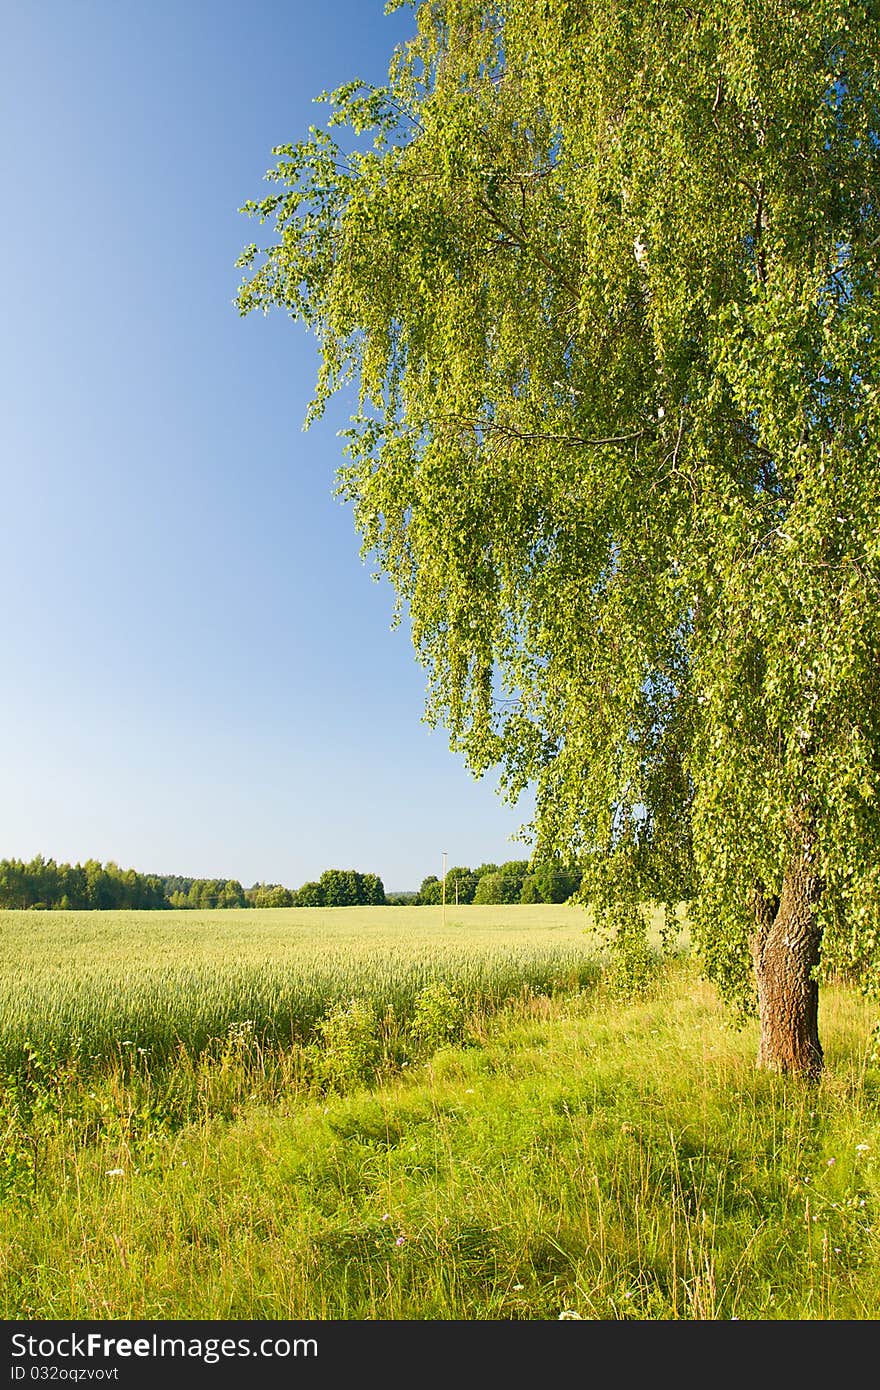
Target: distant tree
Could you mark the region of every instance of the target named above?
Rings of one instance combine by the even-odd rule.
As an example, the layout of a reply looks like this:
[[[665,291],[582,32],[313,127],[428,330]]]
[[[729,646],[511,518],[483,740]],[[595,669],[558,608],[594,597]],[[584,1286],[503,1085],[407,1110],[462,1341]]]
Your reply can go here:
[[[515,903],[519,901],[522,888],[522,880],[513,874],[506,874],[500,870],[482,875],[477,884],[473,901],[479,905]]]
[[[442,884],[436,875],[428,875],[422,882],[418,895],[418,905],[433,905],[440,904],[442,900]]]
[[[344,885],[344,895],[346,899],[345,905],[352,906],[362,905],[362,876],[356,871],[350,869],[340,871]]]
[[[536,866],[534,873],[535,886],[539,895],[538,900],[547,903],[559,903],[567,901],[578,888],[580,877],[576,870],[567,868],[556,862],[547,861]]]
[[[199,910],[210,910],[216,907],[217,899],[217,886],[216,881],[204,879],[195,880],[190,890],[190,900],[193,907]]]
[[[105,871],[102,864],[94,860],[87,860],[84,866],[87,888],[88,904],[90,908],[100,910],[107,910],[115,907],[110,864]]]
[[[512,860],[504,863],[499,867],[499,871],[504,877],[513,881],[516,886],[516,900],[519,900],[525,878],[529,871],[529,865],[527,860]]]
[[[538,888],[535,874],[529,873],[524,879],[520,896],[520,902],[527,904],[532,904],[545,901],[542,896]]]
[[[478,880],[477,875],[468,868],[461,866],[454,866],[447,871],[446,880],[446,899],[448,903],[464,905],[472,903]]]
[[[499,866],[495,863],[487,863],[480,864],[473,872],[478,880],[487,874],[498,872]]]
[[[363,904],[371,906],[383,906],[387,902],[384,888],[381,878],[374,874],[369,873],[362,876],[361,889]]]
[[[17,860],[3,860],[0,864],[0,907],[18,909],[25,907],[25,884],[22,863]]]
[[[326,906],[323,887],[319,882],[311,881],[302,885],[296,892],[294,896],[294,904],[299,907],[322,907]]]
[[[162,875],[160,879],[163,892],[169,901],[181,895],[185,900],[193,880],[189,878],[176,875]]]
[[[235,880],[227,880],[224,884],[217,905],[226,908],[236,908],[245,906],[247,901],[241,883]]]
[[[357,887],[352,875],[349,871],[336,869],[328,869],[323,872],[319,881],[324,894],[325,903],[326,907],[343,907],[357,905]]]

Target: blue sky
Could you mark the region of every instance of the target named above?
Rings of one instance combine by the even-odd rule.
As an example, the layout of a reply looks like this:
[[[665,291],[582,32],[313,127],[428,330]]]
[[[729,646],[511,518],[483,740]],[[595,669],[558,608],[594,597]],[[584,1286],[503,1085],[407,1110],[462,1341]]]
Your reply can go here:
[[[3,308],[0,336],[3,646],[0,857],[98,858],[149,871],[301,884],[332,865],[380,873],[388,889],[414,887],[442,865],[524,857],[528,848],[511,839],[532,808],[504,806],[490,777],[476,783],[439,733],[423,724],[424,681],[405,628],[391,632],[391,589],[371,581],[349,511],[332,496],[344,417],[341,407],[305,434],[301,426],[317,366],[315,343],[282,315],[238,317],[236,256],[261,230],[236,210],[262,191],[273,145],[302,137],[322,116],[312,97],[354,76],[383,81],[391,51],[413,25],[409,10],[385,17],[381,0],[269,1],[258,7],[189,0],[12,0],[5,6],[0,81]]]

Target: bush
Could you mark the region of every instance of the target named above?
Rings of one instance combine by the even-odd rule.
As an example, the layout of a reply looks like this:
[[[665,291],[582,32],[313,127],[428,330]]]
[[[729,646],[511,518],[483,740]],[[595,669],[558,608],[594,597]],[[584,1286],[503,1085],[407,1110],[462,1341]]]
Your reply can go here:
[[[312,1044],[309,1050],[316,1078],[328,1087],[342,1091],[371,1080],[379,1061],[381,1049],[378,1034],[378,1023],[374,1005],[365,1001],[353,999],[337,1005],[316,1025],[319,1040]]]
[[[410,1035],[420,1051],[432,1053],[442,1046],[462,1040],[464,1021],[464,1008],[462,1002],[445,981],[438,979],[425,986],[418,995],[410,1028]]]

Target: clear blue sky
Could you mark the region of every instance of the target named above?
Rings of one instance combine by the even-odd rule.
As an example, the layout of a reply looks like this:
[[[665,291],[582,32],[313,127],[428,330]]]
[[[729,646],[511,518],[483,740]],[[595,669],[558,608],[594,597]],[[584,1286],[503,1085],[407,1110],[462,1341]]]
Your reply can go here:
[[[314,341],[282,315],[240,319],[234,306],[239,250],[260,231],[236,209],[263,190],[273,144],[301,137],[322,116],[312,97],[354,76],[383,81],[391,51],[413,25],[409,10],[385,18],[382,0],[270,0],[258,7],[183,0],[6,0],[0,70],[3,303],[0,342],[3,644],[0,857],[99,858],[146,871],[281,882],[294,888],[331,865],[380,873],[388,889],[414,887],[442,865],[525,857],[528,848],[510,839],[532,807],[506,808],[489,778],[475,782],[444,738],[423,724],[424,680],[405,629],[391,632],[392,593],[361,560],[351,513],[332,496],[342,409],[305,434],[301,428],[318,361]]]

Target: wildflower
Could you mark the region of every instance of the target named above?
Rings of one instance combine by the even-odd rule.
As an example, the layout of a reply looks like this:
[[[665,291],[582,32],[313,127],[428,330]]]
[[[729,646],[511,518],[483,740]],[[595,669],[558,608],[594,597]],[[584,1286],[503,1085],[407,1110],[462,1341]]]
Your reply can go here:
[[[149,1048],[138,1046],[137,1050],[140,1055],[145,1055],[149,1052]]]
[[[576,1310],[566,1309],[560,1312],[558,1320],[582,1320],[581,1316]]]
[[[399,1247],[404,1245],[406,1240],[405,1236],[401,1235],[396,1238],[395,1244]]]
[[[382,1215],[381,1220],[384,1222],[388,1220],[390,1215],[388,1212],[387,1212]]]
[[[513,1291],[521,1291],[525,1288],[523,1284],[516,1284],[512,1286]]]
[[[111,1177],[117,1177],[124,1176],[124,1169],[120,1168],[114,1168],[106,1171],[106,1176]]]
[[[836,1162],[835,1158],[831,1157],[828,1161],[827,1159],[827,1165],[828,1167],[833,1166]]]
[[[857,1152],[866,1152],[869,1148],[869,1144],[859,1144],[855,1146]]]

